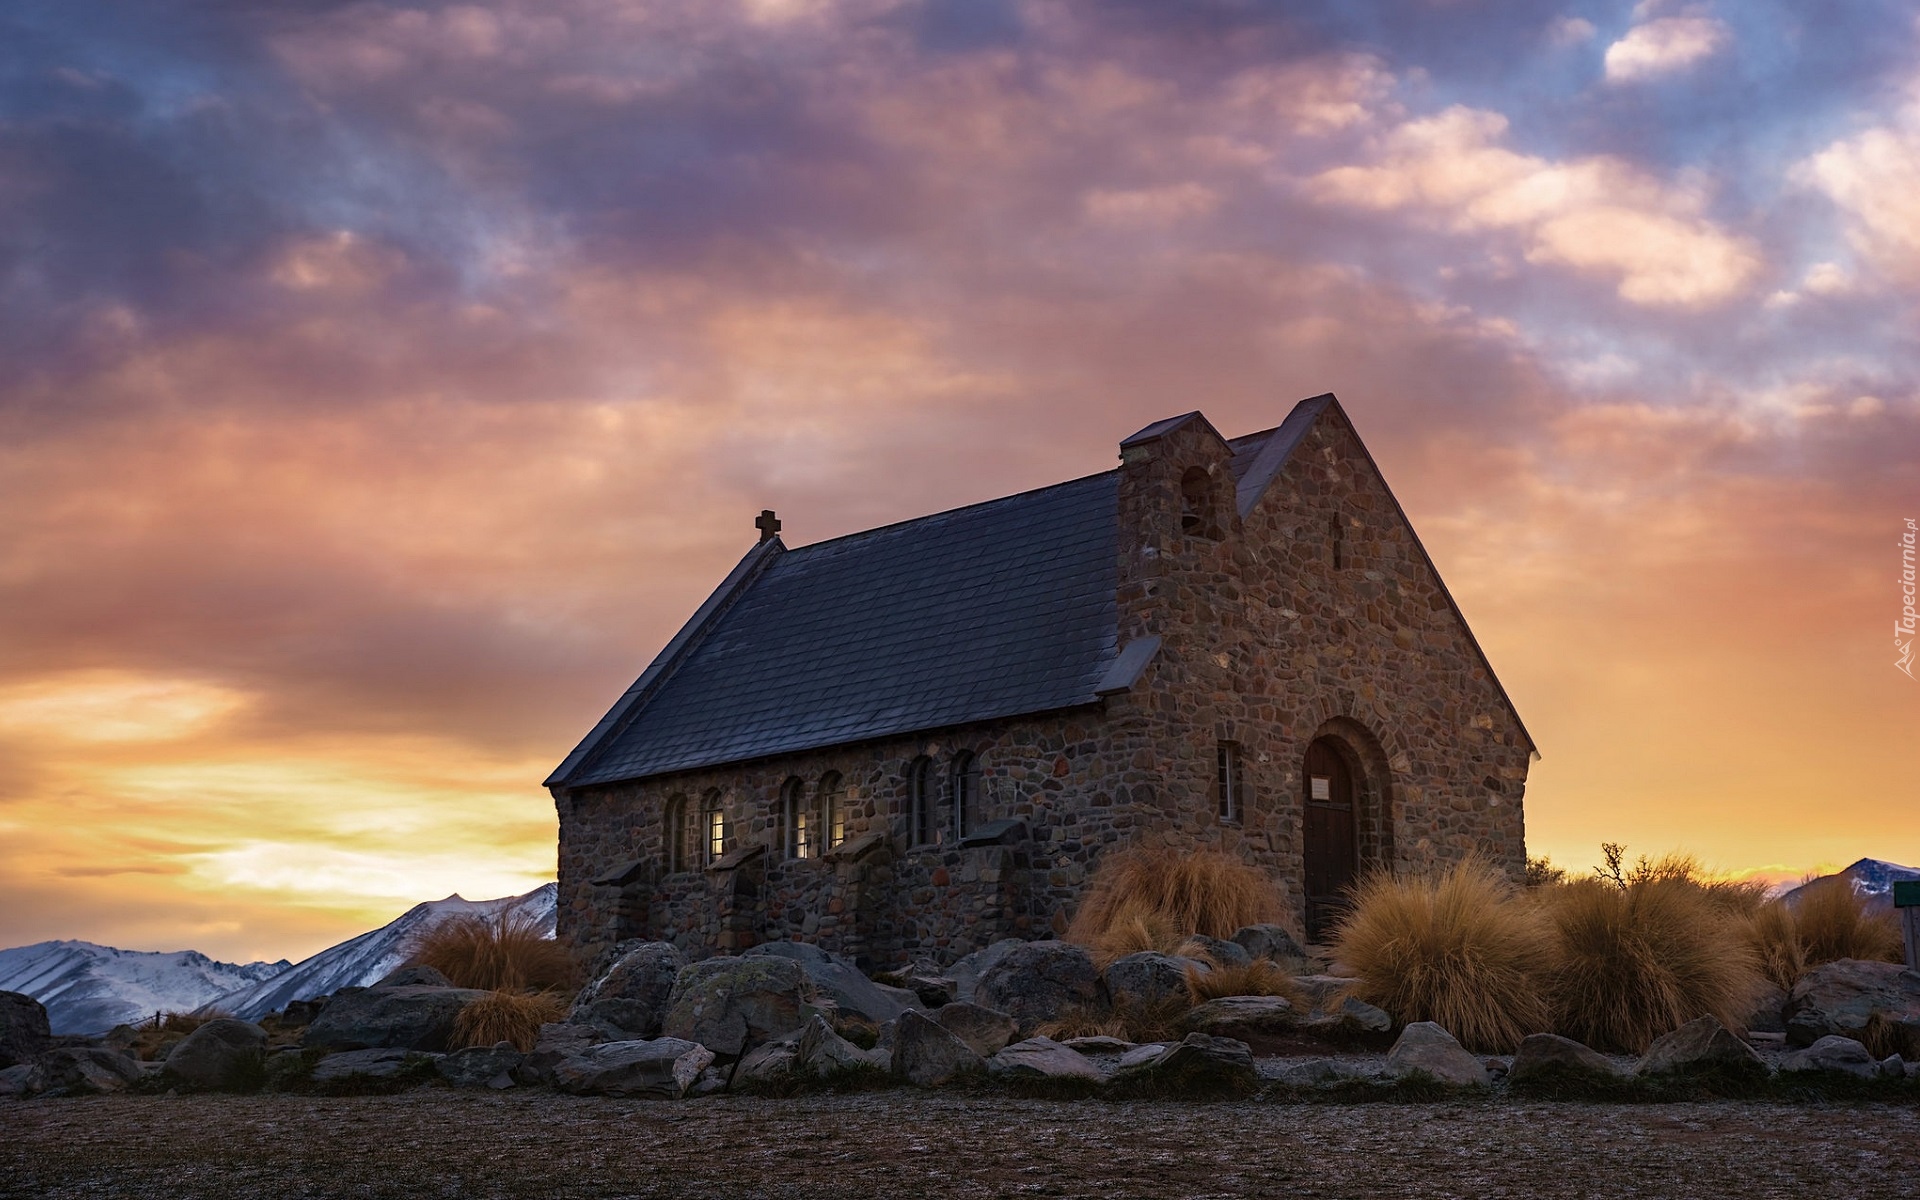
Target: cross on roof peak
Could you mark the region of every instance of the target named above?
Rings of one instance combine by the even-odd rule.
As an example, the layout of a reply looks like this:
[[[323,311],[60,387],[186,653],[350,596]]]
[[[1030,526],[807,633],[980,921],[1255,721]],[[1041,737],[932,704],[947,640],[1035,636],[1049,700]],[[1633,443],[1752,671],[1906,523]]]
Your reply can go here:
[[[772,539],[779,533],[782,527],[782,523],[777,517],[774,510],[767,509],[762,511],[754,523],[760,534],[759,540],[763,543]]]

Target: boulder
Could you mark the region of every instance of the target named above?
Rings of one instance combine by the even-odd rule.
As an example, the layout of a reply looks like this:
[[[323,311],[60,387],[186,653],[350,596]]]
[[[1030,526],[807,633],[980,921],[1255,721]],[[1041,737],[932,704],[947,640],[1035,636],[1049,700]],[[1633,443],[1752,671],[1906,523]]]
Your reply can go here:
[[[446,1050],[458,1014],[468,1005],[490,994],[479,990],[410,985],[390,988],[375,988],[335,996],[307,1029],[302,1041],[305,1046],[336,1050],[387,1048],[437,1052]]]
[[[1288,930],[1281,926],[1270,924],[1257,924],[1244,927],[1234,933],[1230,940],[1244,949],[1253,960],[1266,960],[1280,962],[1292,960],[1304,960],[1307,956],[1304,949]]]
[[[193,1088],[215,1090],[257,1087],[261,1081],[268,1035],[259,1025],[230,1018],[218,1018],[201,1024],[172,1049],[165,1061],[165,1073]]]
[[[408,986],[421,986],[446,988],[455,986],[451,980],[436,968],[423,964],[408,964],[398,968],[375,983],[372,987],[381,988]]]
[[[981,976],[1018,948],[1028,944],[1022,939],[1003,939],[959,959],[946,974],[954,981],[952,996],[954,1001],[973,1002],[975,989]]]
[[[1178,1043],[1168,1042],[1158,1042],[1135,1045],[1124,1051],[1115,1065],[1115,1070],[1121,1072],[1132,1072],[1145,1067],[1166,1054]]]
[[[527,1053],[513,1073],[517,1082],[528,1085],[550,1085],[552,1069],[561,1061],[583,1052],[592,1046],[609,1040],[596,1027],[572,1022],[543,1023],[533,1050]]]
[[[789,958],[801,966],[820,997],[831,1001],[840,1016],[858,1018],[878,1025],[894,1018],[907,1009],[921,1007],[919,996],[906,989],[886,986],[871,980],[849,960],[811,944],[789,940],[765,943],[747,950],[742,958],[771,957]]]
[[[1194,1032],[1170,1047],[1142,1047],[1121,1057],[1115,1069],[1114,1081],[1149,1085],[1155,1089],[1193,1095],[1248,1094],[1258,1089],[1259,1079],[1250,1048],[1245,1042]],[[1142,1053],[1153,1048],[1153,1054]]]
[[[32,1063],[20,1063],[0,1070],[0,1097],[22,1096],[27,1094],[35,1074],[35,1068]]]
[[[730,1087],[732,1071],[717,1065],[708,1065],[701,1073],[685,1094],[686,1099],[695,1099],[726,1092]]]
[[[314,999],[290,1001],[277,1016],[278,1023],[283,1030],[309,1025],[325,1007],[328,1002],[327,996]]]
[[[48,1017],[44,1006],[36,999],[18,992],[0,991],[0,1069],[32,1062],[50,1046],[51,1038]]]
[[[662,1034],[667,1038],[695,1042],[727,1058],[736,1057],[754,1043],[768,1041],[799,1029],[816,1011],[814,992],[801,965],[793,959],[777,956],[713,958],[680,969],[669,998]]]
[[[901,987],[915,994],[923,1007],[929,1010],[936,1009],[954,1001],[957,997],[957,984],[951,976],[939,969],[928,966],[917,965],[895,976]]]
[[[1874,1014],[1893,1024],[1912,1023],[1920,1033],[1920,974],[1896,963],[1842,960],[1812,968],[1791,990],[1784,1009],[1787,1042],[1805,1048],[1824,1036],[1837,1035],[1859,1038]]]
[[[527,1057],[508,1042],[503,1041],[487,1047],[469,1047],[448,1054],[435,1062],[435,1069],[444,1080],[456,1087],[501,1090],[515,1086],[514,1073]]]
[[[1779,1068],[1782,1073],[1843,1073],[1863,1078],[1874,1078],[1882,1074],[1880,1064],[1860,1041],[1836,1035],[1828,1035],[1817,1040],[1810,1046],[1790,1053],[1782,1061]]]
[[[1188,938],[1180,949],[1196,956],[1204,955],[1222,967],[1244,967],[1251,966],[1253,958],[1249,951],[1237,943],[1229,940],[1196,934]]]
[[[1759,989],[1745,1019],[1745,1028],[1750,1033],[1764,1033],[1783,1034],[1785,1030],[1784,1010],[1789,995],[1786,991],[1768,982]]]
[[[1359,1081],[1376,1081],[1379,1077],[1378,1072],[1360,1064],[1334,1058],[1316,1057],[1289,1063],[1277,1075],[1277,1081],[1285,1086],[1297,1088],[1318,1088]]]
[[[1003,1047],[987,1061],[989,1075],[1008,1078],[1031,1079],[1078,1079],[1097,1083],[1104,1080],[1104,1074],[1081,1054],[1049,1038],[1035,1037]]]
[[[1489,1082],[1487,1072],[1482,1062],[1466,1050],[1444,1029],[1434,1022],[1416,1022],[1406,1026],[1388,1054],[1386,1065],[1389,1075],[1404,1077],[1420,1071],[1442,1082],[1459,1086],[1486,1086]]]
[[[664,1037],[659,1039],[610,1042],[594,1045],[579,1054],[562,1060],[551,1070],[553,1085],[559,1091],[585,1095],[606,1095],[641,1098],[680,1099],[715,1059],[714,1053],[704,1045],[680,1038]]]
[[[1123,956],[1111,963],[1102,974],[1111,1001],[1117,1006],[1146,1008],[1169,1002],[1191,1003],[1191,995],[1186,982],[1186,971],[1190,964],[1204,973],[1208,968],[1197,960],[1148,951]]]
[[[732,1077],[735,1083],[766,1083],[787,1075],[792,1069],[797,1056],[797,1039],[789,1038],[766,1043],[753,1048],[741,1057]]]
[[[64,1096],[122,1093],[143,1075],[140,1062],[117,1051],[97,1047],[74,1046],[49,1049],[36,1058],[27,1088],[30,1093]]]
[[[1136,1044],[1119,1038],[1101,1035],[1090,1035],[1066,1039],[1062,1044],[1082,1054],[1093,1055],[1123,1054],[1136,1048]]]
[[[1540,1033],[1527,1036],[1522,1042],[1507,1071],[1509,1078],[1516,1081],[1543,1074],[1584,1073],[1607,1077],[1617,1077],[1620,1073],[1613,1063],[1597,1052],[1577,1041],[1553,1034]]]
[[[1018,1027],[1013,1018],[1005,1013],[964,1002],[957,1002],[941,1007],[932,1014],[932,1019],[957,1037],[982,1058],[990,1057],[1014,1040]]]
[[[1043,941],[1020,944],[1007,952],[979,976],[971,1002],[1006,1013],[1015,1019],[1021,1033],[1030,1034],[1037,1026],[1073,1008],[1098,1008],[1106,1003],[1105,987],[1091,957],[1083,947],[1060,941]]]
[[[1394,1023],[1392,1017],[1383,1010],[1350,996],[1345,996],[1327,1009],[1316,1009],[1297,1021],[1297,1030],[1311,1036],[1333,1040],[1390,1034]]]
[[[893,1074],[917,1086],[938,1087],[962,1075],[981,1071],[984,1066],[983,1058],[963,1041],[941,1025],[917,1012],[910,1010],[899,1016],[890,1063]]]
[[[659,1035],[678,973],[685,965],[684,957],[674,945],[663,942],[641,942],[622,953],[601,976],[583,988],[576,1001],[571,1018],[621,1030],[633,1038],[646,1039]]]
[[[883,1069],[890,1067],[890,1055],[883,1051],[866,1051],[854,1045],[838,1034],[822,1015],[815,1013],[803,1028],[794,1044],[794,1057],[791,1069],[816,1076],[868,1066]]]
[[[1350,995],[1358,980],[1349,977],[1318,974],[1295,977],[1295,983],[1301,990],[1303,1005],[1313,1010],[1330,1011],[1339,1007],[1342,1001]]]
[[[1249,1036],[1283,1034],[1294,1028],[1297,1015],[1293,1005],[1282,996],[1235,996],[1219,998],[1194,1007],[1183,1020],[1189,1029],[1214,1036],[1246,1040]]]
[[[1636,1068],[1637,1075],[1649,1075],[1716,1068],[1763,1074],[1767,1071],[1764,1062],[1754,1050],[1710,1015],[1687,1023],[1655,1040]]]
[[[395,1047],[351,1050],[329,1055],[315,1065],[309,1078],[315,1085],[336,1085],[354,1081],[392,1081],[418,1069],[420,1065],[437,1062],[439,1055]]]

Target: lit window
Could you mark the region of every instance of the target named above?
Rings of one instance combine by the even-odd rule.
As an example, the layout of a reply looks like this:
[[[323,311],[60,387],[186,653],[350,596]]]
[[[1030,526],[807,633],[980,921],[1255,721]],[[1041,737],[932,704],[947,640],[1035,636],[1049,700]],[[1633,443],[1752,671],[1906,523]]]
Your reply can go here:
[[[836,773],[829,773],[822,778],[819,788],[821,819],[826,838],[825,849],[831,850],[841,845],[846,839],[846,817],[841,776]]]
[[[706,795],[702,824],[705,834],[705,861],[709,864],[722,856],[726,850],[727,829],[719,791],[713,790]]]
[[[783,856],[789,859],[814,858],[813,829],[804,799],[804,785],[799,778],[790,778],[784,786],[780,810],[781,842]]]
[[[977,757],[962,750],[954,756],[950,766],[950,781],[956,837],[963,838],[972,832],[979,820],[978,808],[980,775]]]
[[[1217,746],[1217,792],[1219,817],[1222,822],[1238,823],[1242,820],[1245,784],[1242,776],[1239,744],[1231,742],[1220,742]]]

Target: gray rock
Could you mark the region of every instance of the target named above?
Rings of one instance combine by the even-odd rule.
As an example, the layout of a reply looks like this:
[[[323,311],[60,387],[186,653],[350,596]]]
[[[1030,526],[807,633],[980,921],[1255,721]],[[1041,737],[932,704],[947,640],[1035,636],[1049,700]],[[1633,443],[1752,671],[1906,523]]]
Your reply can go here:
[[[0,1068],[9,1068],[17,1065],[30,1063],[51,1046],[49,1021],[44,1006],[36,999],[18,992],[0,991]]]
[[[264,1029],[252,1023],[229,1018],[218,1018],[206,1022],[190,1032],[165,1058],[165,1072],[192,1088],[216,1090],[256,1086],[262,1081],[262,1070],[268,1037]]]
[[[1729,1069],[1765,1074],[1765,1063],[1754,1050],[1710,1015],[1687,1023],[1655,1040],[1636,1068],[1636,1074],[1647,1075],[1711,1068]]]
[[[647,1039],[659,1035],[678,972],[686,965],[683,955],[671,943],[643,941],[620,954],[603,974],[580,992],[571,1017],[622,1031],[630,1038]]]
[[[0,1097],[26,1095],[35,1075],[35,1066],[31,1063],[20,1063],[0,1070]]]
[[[1146,1067],[1170,1051],[1176,1043],[1147,1043],[1134,1046],[1123,1052],[1115,1067],[1116,1072],[1130,1072]]]
[[[954,980],[953,999],[960,1002],[973,1002],[975,989],[981,976],[1018,948],[1029,943],[1021,939],[1004,939],[960,958],[946,974]]]
[[[1791,990],[1784,1010],[1787,1041],[1794,1046],[1810,1046],[1821,1037],[1836,1035],[1859,1038],[1875,1013],[1893,1024],[1912,1023],[1920,1033],[1920,974],[1895,963],[1842,960],[1811,969]]]
[[[914,994],[926,1010],[934,1010],[956,1000],[957,985],[952,977],[934,968],[921,968],[917,966],[897,975],[901,986]]]
[[[1745,1021],[1746,1030],[1751,1033],[1785,1033],[1784,1011],[1788,996],[1787,991],[1768,983],[1756,995]]]
[[[486,1047],[469,1047],[448,1054],[435,1063],[435,1069],[443,1079],[454,1087],[502,1090],[515,1086],[514,1072],[520,1068],[527,1056],[505,1041]]]
[[[1881,1077],[1891,1079],[1904,1079],[1907,1075],[1907,1066],[1901,1056],[1896,1053],[1889,1056],[1878,1064],[1879,1073]]]
[[[1099,1035],[1068,1038],[1060,1044],[1085,1055],[1095,1055],[1124,1054],[1136,1048],[1136,1044],[1119,1038]]]
[[[1583,1072],[1606,1077],[1617,1077],[1620,1073],[1612,1062],[1587,1046],[1574,1040],[1552,1034],[1540,1033],[1527,1036],[1522,1042],[1508,1069],[1509,1078],[1518,1081],[1537,1075],[1567,1072]]]
[[[1253,958],[1247,949],[1233,941],[1197,934],[1188,938],[1180,949],[1197,955],[1204,954],[1223,967],[1246,967],[1252,964]]]
[[[1104,1080],[1104,1074],[1080,1053],[1048,1038],[1034,1037],[1003,1047],[987,1061],[987,1070],[994,1076],[1029,1079],[1075,1079],[1099,1082]]]
[[[521,1084],[537,1086],[552,1084],[552,1069],[565,1059],[580,1054],[592,1046],[610,1040],[595,1026],[566,1022],[543,1024],[533,1050],[528,1053],[514,1072],[515,1080]]]
[[[725,1068],[709,1064],[702,1072],[685,1094],[686,1099],[695,1099],[723,1093],[729,1089],[731,1072]]]
[[[1306,952],[1288,930],[1281,926],[1270,924],[1258,924],[1244,927],[1234,933],[1230,940],[1241,947],[1255,960],[1265,960],[1281,962],[1306,959]]]
[[[1185,1025],[1192,1030],[1218,1037],[1245,1039],[1251,1036],[1287,1033],[1295,1027],[1297,1016],[1294,1006],[1282,996],[1235,996],[1218,998],[1195,1007],[1184,1018]]]
[[[1297,1021],[1297,1031],[1311,1036],[1335,1040],[1364,1036],[1376,1036],[1388,1034],[1393,1028],[1393,1018],[1383,1010],[1347,995],[1329,1009],[1316,1009]]]
[[[734,1073],[735,1083],[767,1083],[786,1075],[791,1071],[797,1056],[797,1039],[784,1039],[756,1046],[741,1057]]]
[[[1406,1026],[1388,1054],[1387,1069],[1392,1076],[1404,1077],[1416,1072],[1423,1072],[1442,1082],[1460,1086],[1486,1086],[1489,1082],[1486,1070],[1481,1061],[1462,1047],[1445,1029],[1433,1022],[1416,1022]]]
[[[305,1031],[304,1046],[335,1050],[391,1048],[438,1052],[446,1050],[456,1018],[466,1006],[490,994],[479,990],[411,985],[391,988],[373,988],[351,994],[336,995]]]
[[[725,1057],[734,1058],[754,1043],[768,1041],[799,1029],[819,1009],[814,1002],[815,993],[802,966],[793,959],[777,956],[715,958],[692,964],[679,971],[671,993],[662,1031],[667,1038],[696,1042]]]
[[[1259,1088],[1259,1079],[1250,1047],[1242,1041],[1194,1032],[1181,1041],[1150,1056],[1141,1053],[1147,1046],[1123,1056],[1115,1068],[1115,1082],[1149,1083],[1157,1089],[1196,1095],[1247,1094]]]
[[[41,1054],[34,1062],[28,1089],[31,1093],[58,1096],[111,1094],[125,1091],[129,1085],[140,1079],[143,1073],[138,1061],[117,1051],[91,1046],[71,1046],[52,1049]]]
[[[879,984],[870,979],[848,960],[812,944],[793,941],[774,941],[746,950],[744,958],[771,956],[792,959],[802,967],[818,994],[831,1002],[841,1016],[858,1018],[877,1025],[895,1018],[903,1011],[922,1006],[919,997],[911,991]]]
[[[368,1081],[391,1081],[414,1069],[417,1064],[435,1062],[441,1056],[402,1048],[369,1048],[330,1054],[314,1066],[309,1079],[316,1085],[342,1084],[351,1080]]]
[[[680,1038],[667,1038],[600,1043],[558,1063],[551,1073],[554,1088],[567,1093],[661,1099],[678,1099],[685,1095],[702,1073],[715,1059],[714,1053],[704,1045]]]
[[[1790,1053],[1782,1061],[1779,1068],[1782,1073],[1809,1073],[1824,1072],[1843,1073],[1863,1078],[1873,1078],[1881,1075],[1880,1065],[1860,1041],[1837,1035],[1828,1035],[1817,1040],[1810,1046]]]
[[[1348,997],[1359,981],[1349,977],[1320,974],[1295,977],[1295,983],[1301,990],[1304,1005],[1311,1010],[1322,1011],[1333,1011]]]
[[[1107,1003],[1105,988],[1091,958],[1083,947],[1060,941],[1040,941],[1014,947],[980,975],[971,1002],[1006,1013],[1015,1020],[1022,1034],[1030,1034],[1037,1026],[1073,1008],[1099,1008]]]
[[[815,1014],[802,1029],[794,1045],[795,1055],[791,1069],[822,1077],[833,1072],[868,1066],[886,1069],[890,1067],[890,1055],[883,1051],[869,1051],[861,1049],[839,1035],[822,1015]]]
[[[446,988],[455,986],[451,980],[436,968],[422,964],[408,964],[398,968],[375,983],[372,987],[381,988],[408,986],[422,986]]]
[[[1208,968],[1197,960],[1148,951],[1123,956],[1107,966],[1103,976],[1112,1004],[1144,1009],[1167,1002],[1190,1002],[1190,993],[1186,981],[1186,971],[1190,964],[1204,973]]]
[[[964,1002],[958,1002],[941,1007],[932,1014],[932,1019],[957,1037],[983,1058],[990,1057],[1013,1041],[1018,1027],[1013,1018],[1005,1013]]]
[[[941,1025],[911,1009],[898,1019],[890,1066],[893,1074],[917,1086],[934,1087],[943,1085],[964,1074],[979,1072],[984,1068],[983,1058],[963,1041]]]
[[[1377,1072],[1359,1064],[1333,1058],[1317,1057],[1290,1063],[1281,1069],[1276,1077],[1277,1082],[1289,1087],[1300,1088],[1328,1087],[1348,1082],[1377,1080],[1379,1076]]]

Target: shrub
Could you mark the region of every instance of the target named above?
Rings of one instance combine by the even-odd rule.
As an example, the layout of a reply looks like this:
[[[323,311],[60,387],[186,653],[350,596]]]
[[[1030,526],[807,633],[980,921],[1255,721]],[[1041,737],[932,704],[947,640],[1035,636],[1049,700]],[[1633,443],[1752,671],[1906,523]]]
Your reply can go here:
[[[565,1020],[568,1009],[564,999],[554,992],[522,992],[495,990],[489,995],[467,1005],[457,1015],[449,1042],[450,1051],[475,1046],[490,1046],[505,1040],[523,1053],[533,1051],[543,1024]]]
[[[1566,881],[1568,871],[1553,864],[1548,856],[1526,858],[1523,883],[1527,889],[1559,885]]]
[[[1841,959],[1899,962],[1904,960],[1904,944],[1892,909],[1874,913],[1847,879],[1820,879],[1803,886],[1791,903],[1794,924],[1809,968]]]
[[[578,984],[578,968],[569,954],[555,939],[544,936],[536,921],[503,913],[493,918],[470,915],[451,916],[427,928],[412,939],[409,962],[436,968],[456,986],[489,990],[527,991],[574,990]]]
[[[1215,851],[1181,851],[1163,847],[1138,846],[1105,855],[1094,874],[1084,901],[1069,929],[1067,939],[1088,947],[1103,962],[1146,949],[1169,951],[1188,936],[1196,934],[1225,938],[1247,925],[1278,921],[1284,909],[1280,894],[1264,872],[1236,857]]]
[[[1745,919],[1744,932],[1747,942],[1755,957],[1757,969],[1763,978],[1784,991],[1790,991],[1809,966],[1792,910],[1776,900],[1763,906]]]
[[[1221,965],[1209,959],[1211,969],[1203,970],[1191,965],[1185,969],[1186,984],[1194,1005],[1214,999],[1233,996],[1279,996],[1300,1007],[1306,1003],[1306,994],[1291,974],[1270,961],[1259,960],[1247,965]]]
[[[1547,986],[1556,1031],[1599,1049],[1642,1053],[1654,1038],[1702,1015],[1713,1015],[1729,1027],[1742,1027],[1758,983],[1755,957],[1726,901],[1681,873],[1649,873],[1620,885],[1589,879],[1547,893],[1541,905],[1554,932]]]
[[[1511,1052],[1526,1035],[1548,1029],[1548,1010],[1536,979],[1549,954],[1548,935],[1537,908],[1515,902],[1512,884],[1486,863],[1472,859],[1433,877],[1397,877],[1379,872],[1361,883],[1352,908],[1335,933],[1335,958],[1358,977],[1353,993],[1405,1022],[1435,1021],[1470,1048],[1486,1052]]]

